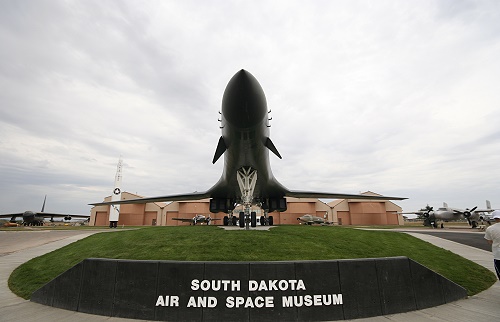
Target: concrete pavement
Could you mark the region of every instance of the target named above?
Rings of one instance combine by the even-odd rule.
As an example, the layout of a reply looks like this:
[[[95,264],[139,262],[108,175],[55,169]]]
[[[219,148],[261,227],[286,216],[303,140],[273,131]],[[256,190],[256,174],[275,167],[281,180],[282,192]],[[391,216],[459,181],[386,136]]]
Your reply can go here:
[[[13,270],[21,264],[33,258],[62,247],[73,242],[91,235],[97,232],[82,231],[71,236],[31,248],[22,249],[0,257],[0,321],[10,322],[37,321],[139,321],[129,319],[106,317],[64,310],[46,306],[31,302],[18,297],[11,292],[7,284],[8,278]],[[479,322],[500,321],[500,284],[498,280],[490,289],[469,298],[440,306],[412,312],[361,319],[355,321],[431,321],[467,322],[472,321]],[[449,250],[475,262],[489,269],[494,272],[492,256],[489,252],[433,236],[416,233],[408,233],[414,236],[429,242],[435,245]]]
[[[386,321],[416,322],[423,321],[470,322],[483,322],[500,321],[500,283],[498,280],[492,287],[476,295],[470,297],[466,299],[435,307],[417,311],[355,320],[356,321],[373,321],[377,322]],[[404,232],[413,236],[455,253],[476,263],[487,268],[494,273],[493,258],[491,253],[480,249],[433,236],[415,232]]]
[[[25,300],[12,293],[8,287],[8,279],[13,270],[23,263],[31,259],[58,249],[78,240],[82,239],[100,231],[82,231],[82,232],[59,240],[51,241],[41,245],[12,252],[4,256],[0,257],[0,322],[14,321],[18,322],[41,321],[39,322],[59,321],[123,321],[129,319],[118,319],[75,312],[64,310],[42,305]],[[0,234],[11,234],[16,232],[10,232],[0,231]]]

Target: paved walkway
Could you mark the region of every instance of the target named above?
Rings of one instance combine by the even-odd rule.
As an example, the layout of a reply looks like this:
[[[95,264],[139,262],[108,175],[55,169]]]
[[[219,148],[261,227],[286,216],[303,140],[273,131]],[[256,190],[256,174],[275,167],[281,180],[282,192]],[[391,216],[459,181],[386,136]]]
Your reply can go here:
[[[83,321],[87,322],[100,321],[139,321],[128,319],[106,317],[64,310],[46,306],[31,302],[18,297],[10,292],[7,284],[8,278],[13,270],[21,264],[33,258],[49,252],[86,237],[97,232],[84,232],[76,235],[31,248],[17,251],[0,257],[0,322],[25,322],[35,321],[40,322],[51,321]],[[355,320],[358,321],[400,321],[404,322],[421,321],[478,322],[500,321],[500,284],[498,280],[491,288],[470,298],[432,308],[400,314],[382,316]],[[471,260],[494,271],[491,253],[473,247],[467,246],[433,236],[415,233],[408,233],[414,236],[451,251]]]
[[[487,290],[466,299],[435,307],[422,310],[392,315],[389,315],[355,320],[358,321],[372,321],[377,322],[386,321],[399,321],[403,322],[422,321],[471,322],[483,322],[500,321],[500,283],[498,280],[494,285]],[[485,267],[494,272],[493,259],[491,252],[484,251],[477,248],[461,244],[448,240],[429,235],[410,232],[405,232],[411,235],[433,244],[437,246],[451,251],[480,265]]]

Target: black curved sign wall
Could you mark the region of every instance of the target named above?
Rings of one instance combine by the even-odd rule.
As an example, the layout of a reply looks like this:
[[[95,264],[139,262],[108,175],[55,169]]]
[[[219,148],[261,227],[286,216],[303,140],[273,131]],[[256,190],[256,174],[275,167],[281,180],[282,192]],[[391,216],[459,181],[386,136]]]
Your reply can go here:
[[[75,311],[108,316],[149,320],[190,321],[233,320],[244,321],[339,320],[360,318],[405,312],[439,305],[467,297],[465,289],[406,257],[323,261],[267,262],[189,262],[167,261],[142,261],[99,259],[86,259],[33,293],[31,300],[38,303]]]

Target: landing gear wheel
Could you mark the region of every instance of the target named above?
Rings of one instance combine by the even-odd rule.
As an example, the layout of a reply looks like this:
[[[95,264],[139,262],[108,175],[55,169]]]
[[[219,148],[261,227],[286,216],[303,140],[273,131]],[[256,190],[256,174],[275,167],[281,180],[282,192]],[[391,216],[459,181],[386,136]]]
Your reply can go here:
[[[245,216],[244,212],[240,212],[239,215],[239,224],[240,228],[244,228],[245,226]]]
[[[262,226],[266,225],[265,218],[266,217],[262,216],[260,218],[260,223]]]
[[[269,216],[268,219],[268,224],[269,226],[273,226],[273,216]]]
[[[223,220],[223,224],[224,226],[228,226],[229,222],[229,220],[228,216],[224,216]]]
[[[251,212],[251,227],[256,227],[256,212]]]
[[[238,219],[236,218],[238,217],[234,216],[232,218],[232,222],[233,226],[236,226],[237,224]]]

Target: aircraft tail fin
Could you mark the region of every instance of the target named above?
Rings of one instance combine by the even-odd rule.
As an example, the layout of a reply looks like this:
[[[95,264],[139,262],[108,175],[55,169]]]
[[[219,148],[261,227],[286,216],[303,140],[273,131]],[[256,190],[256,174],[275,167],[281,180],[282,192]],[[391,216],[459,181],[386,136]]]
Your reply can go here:
[[[275,146],[269,137],[266,140],[265,145],[268,149],[274,153],[278,158],[282,159],[281,155],[280,154]]]
[[[46,194],[44,200],[42,207],[41,212],[44,212],[44,210],[46,202]]]
[[[226,151],[227,147],[224,140],[222,136],[221,136],[218,142],[218,143],[214,156],[212,163],[215,164],[215,163],[222,155],[225,151]]]
[[[443,202],[443,206],[444,208],[448,208],[448,204],[445,202]]]
[[[489,200],[486,200],[486,207],[488,210],[492,209],[491,206],[491,204]]]

